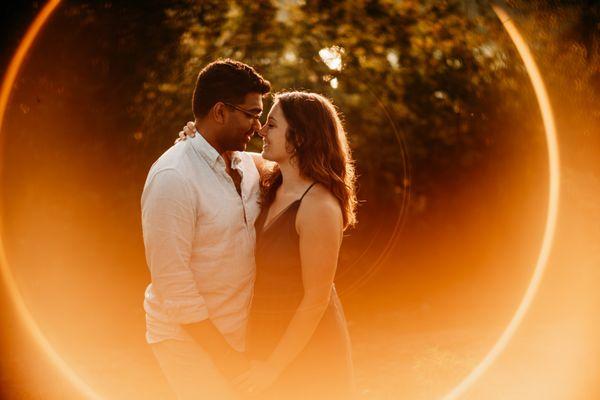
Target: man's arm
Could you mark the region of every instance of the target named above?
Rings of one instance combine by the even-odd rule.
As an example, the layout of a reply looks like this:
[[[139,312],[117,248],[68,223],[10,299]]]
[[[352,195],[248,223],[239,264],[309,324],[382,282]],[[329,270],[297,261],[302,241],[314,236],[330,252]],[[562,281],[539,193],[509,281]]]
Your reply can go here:
[[[250,155],[253,160],[261,178],[273,170],[276,164],[275,162],[270,161],[263,158],[261,153],[247,151],[246,153]],[[178,134],[178,137],[175,141],[175,143],[186,140],[188,136],[189,137],[194,137],[197,132],[194,122],[188,121],[186,124]]]
[[[166,169],[155,174],[147,184],[142,197],[142,224],[147,261],[151,272],[153,289],[163,308],[170,322],[180,324],[202,347],[212,358],[217,366],[227,375],[233,375],[240,372],[245,358],[229,346],[225,339],[210,320],[204,298],[199,291],[193,274],[190,268],[190,263],[195,232],[196,213],[191,190],[180,173],[172,169]]]
[[[222,334],[219,332],[209,319],[191,324],[183,325],[183,327],[203,348],[211,357],[219,370],[229,379],[233,379],[245,371],[249,368],[249,362],[243,354],[233,349],[226,341]]]
[[[253,160],[261,178],[271,172],[274,168],[277,163],[270,161],[263,158],[261,153],[251,152],[245,152],[252,157]]]

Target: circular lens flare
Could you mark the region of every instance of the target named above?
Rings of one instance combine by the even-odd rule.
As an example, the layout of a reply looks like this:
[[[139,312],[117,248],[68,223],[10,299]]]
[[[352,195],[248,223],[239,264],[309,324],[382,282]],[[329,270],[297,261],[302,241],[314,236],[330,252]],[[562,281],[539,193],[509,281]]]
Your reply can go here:
[[[504,9],[497,5],[491,6],[512,40],[525,66],[534,89],[543,120],[545,130],[548,155],[549,181],[549,189],[548,208],[543,239],[533,275],[524,295],[515,313],[500,337],[489,352],[467,377],[445,396],[443,400],[453,400],[464,394],[491,365],[505,348],[523,320],[539,288],[542,277],[544,273],[552,246],[555,231],[559,200],[560,170],[559,155],[555,124],[552,110],[548,95],[540,72],[530,51],[524,39]]]
[[[534,89],[543,120],[547,142],[549,177],[549,187],[548,208],[543,239],[532,278],[522,299],[514,315],[498,340],[483,359],[465,379],[444,396],[444,400],[453,400],[465,393],[483,374],[487,370],[506,347],[524,318],[537,292],[546,267],[553,241],[559,202],[559,190],[560,174],[559,154],[554,119],[548,95],[542,77],[533,57],[524,39],[504,9],[497,5],[491,5],[510,37],[523,61]],[[60,357],[47,340],[34,320],[23,300],[9,268],[2,241],[0,237],[0,272],[10,298],[16,309],[19,316],[34,340],[56,367],[82,396],[93,399],[101,399],[99,395],[74,372],[72,368]],[[40,12],[26,33],[10,63],[0,91],[0,129],[1,129],[12,88],[21,66],[27,54],[40,31],[60,2],[60,0],[49,0]],[[0,177],[3,168],[0,164]]]
[[[97,399],[101,398],[90,386],[83,381],[54,349],[47,340],[24,303],[18,288],[9,269],[3,242],[0,237],[0,272],[9,296],[17,311],[19,317],[36,343],[66,379],[80,394],[90,399]],[[49,0],[41,10],[27,31],[10,63],[4,79],[0,93],[0,130],[2,126],[12,87],[22,64],[27,54],[40,31],[60,2],[60,0]],[[0,176],[2,176],[2,167],[0,163]],[[4,150],[0,146],[0,152]],[[2,223],[0,218],[0,227]]]

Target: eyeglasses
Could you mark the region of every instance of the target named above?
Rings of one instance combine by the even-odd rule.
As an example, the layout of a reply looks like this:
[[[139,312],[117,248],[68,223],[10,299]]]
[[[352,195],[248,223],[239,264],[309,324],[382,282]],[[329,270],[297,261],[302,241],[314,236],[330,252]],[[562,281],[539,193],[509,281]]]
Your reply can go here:
[[[260,119],[262,115],[262,111],[258,113],[254,113],[250,111],[230,103],[224,102],[223,104],[227,105],[243,113],[249,117],[255,120],[259,120]]]

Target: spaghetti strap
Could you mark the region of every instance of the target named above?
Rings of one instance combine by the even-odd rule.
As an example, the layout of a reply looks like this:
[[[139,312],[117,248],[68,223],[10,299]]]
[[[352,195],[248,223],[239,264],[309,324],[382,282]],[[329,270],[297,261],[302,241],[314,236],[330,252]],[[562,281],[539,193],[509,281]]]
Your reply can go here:
[[[300,197],[298,201],[302,201],[302,200],[304,197],[308,192],[317,182],[313,182],[305,191],[301,197]]]
[[[304,197],[308,192],[317,182],[313,182],[305,191],[300,198],[295,200],[283,209],[275,216],[269,219],[268,224],[267,221],[270,207],[263,210],[257,220],[257,226],[261,227],[261,233],[267,230],[281,217],[288,211],[292,209],[294,205],[299,205]]]
[[[249,358],[256,360],[267,360],[284,336],[302,301],[305,292],[300,244],[300,235],[296,229],[296,221],[302,198],[297,198],[284,212],[280,214],[261,230],[257,230],[257,240],[254,254],[255,258],[256,272],[253,284],[253,296],[249,311],[246,338],[246,348]],[[330,399],[334,400],[355,398],[354,393],[352,354],[350,338],[342,307],[336,292],[332,290],[326,308],[312,332],[310,339],[297,354],[294,361],[260,398],[272,400]],[[269,209],[263,208],[260,218],[264,219]],[[305,191],[302,197],[316,184],[312,183]],[[261,219],[257,224],[264,226]]]

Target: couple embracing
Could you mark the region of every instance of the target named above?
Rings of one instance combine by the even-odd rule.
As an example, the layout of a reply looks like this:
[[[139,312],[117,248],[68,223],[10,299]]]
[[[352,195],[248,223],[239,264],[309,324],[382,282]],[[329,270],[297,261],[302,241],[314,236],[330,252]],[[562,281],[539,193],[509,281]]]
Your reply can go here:
[[[263,111],[263,97],[270,92],[270,84],[248,65],[232,60],[219,60],[208,65],[199,73],[193,96],[194,123],[188,123],[176,144],[166,151],[151,167],[142,193],[142,224],[146,257],[152,280],[145,291],[146,337],[170,386],[180,399],[345,399],[353,398],[354,388],[350,342],[345,317],[333,282],[344,230],[355,223],[356,202],[353,164],[344,129],[335,108],[329,100],[319,94],[303,92],[285,92],[277,94],[264,127],[259,120]],[[262,154],[246,152],[246,146],[256,132],[263,138]]]

